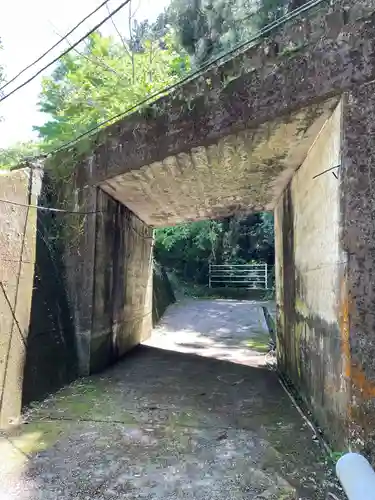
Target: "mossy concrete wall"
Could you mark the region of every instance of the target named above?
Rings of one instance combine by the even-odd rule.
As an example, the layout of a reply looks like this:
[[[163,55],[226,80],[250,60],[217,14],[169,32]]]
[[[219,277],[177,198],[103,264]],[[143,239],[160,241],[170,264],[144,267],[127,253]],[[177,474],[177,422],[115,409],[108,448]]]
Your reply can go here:
[[[277,307],[277,331],[280,369],[292,382],[309,407],[324,433],[338,450],[350,448],[365,452],[375,464],[375,275],[375,197],[373,192],[375,155],[375,81],[357,87],[343,96],[339,106],[321,133],[306,159],[279,201],[275,211]],[[341,167],[315,178],[313,176],[337,164]]]
[[[342,104],[340,103],[321,131],[305,160],[286,189],[275,210],[277,316],[277,342],[280,369],[293,383],[313,411],[315,416],[332,441],[339,443],[345,439],[346,411],[349,395],[343,386],[343,365],[339,318],[339,282],[345,258],[341,255],[339,241],[339,182],[336,169],[314,178],[318,174],[340,163],[341,145]]]
[[[41,169],[28,168],[1,175],[0,194],[0,427],[6,427],[19,417],[22,405],[43,397],[78,377],[100,370],[114,362],[130,349],[149,336],[152,328],[153,271],[152,266],[153,231],[125,207],[98,189],[90,189],[89,194],[75,182],[69,185],[70,193],[68,197],[66,185],[58,183]],[[62,211],[47,210],[55,207]],[[48,209],[36,208],[35,204]]]
[[[90,372],[101,369],[149,336],[152,326],[152,265],[153,231],[124,206],[103,192],[98,190],[96,234],[96,242],[94,271],[93,318],[90,351]]]
[[[4,427],[19,417],[22,401],[23,372],[28,338],[35,268],[35,257],[37,214],[35,209],[27,206],[37,203],[40,186],[40,174],[29,169],[24,169],[19,171],[0,174],[0,325],[0,426]],[[6,200],[14,202],[8,204]]]
[[[153,323],[155,326],[161,317],[162,317],[168,306],[175,302],[176,300],[172,286],[170,282],[167,274],[164,268],[158,263],[154,261],[153,270],[153,300],[152,311]]]
[[[370,454],[375,464],[375,278],[375,169],[375,80],[366,85],[359,86],[351,92],[345,95],[343,119],[342,164],[340,183],[341,244],[347,260],[347,265],[341,279],[341,299],[340,306],[342,349],[344,364],[343,374],[345,379],[350,381],[350,403],[347,410],[350,442],[357,448],[363,449]]]

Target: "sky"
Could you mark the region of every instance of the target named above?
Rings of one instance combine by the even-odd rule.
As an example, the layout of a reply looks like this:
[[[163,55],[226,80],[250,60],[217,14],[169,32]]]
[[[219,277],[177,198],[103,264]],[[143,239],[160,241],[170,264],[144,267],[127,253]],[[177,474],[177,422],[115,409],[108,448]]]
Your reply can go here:
[[[5,67],[5,75],[8,80],[38,57],[59,39],[57,32],[63,35],[67,32],[104,0],[66,0],[60,1],[52,0],[11,0],[4,3],[1,8],[0,25],[0,37],[3,47],[0,53],[0,64]],[[38,95],[41,87],[41,78],[48,75],[54,68],[51,67],[33,81],[7,99],[0,103],[0,116],[4,117],[0,125],[0,148],[8,147],[19,141],[27,141],[36,137],[32,129],[32,125],[41,125],[46,117],[37,110]],[[132,0],[132,10],[139,21],[146,18],[152,22],[171,0]],[[104,6],[69,37],[70,44],[77,40],[109,14]],[[67,48],[67,44],[62,43],[36,66],[25,73],[3,92],[7,92],[26,79]],[[128,6],[113,17],[117,26],[127,26]],[[111,22],[107,21],[101,30],[103,34],[117,36]],[[112,12],[123,0],[110,0],[109,7]]]

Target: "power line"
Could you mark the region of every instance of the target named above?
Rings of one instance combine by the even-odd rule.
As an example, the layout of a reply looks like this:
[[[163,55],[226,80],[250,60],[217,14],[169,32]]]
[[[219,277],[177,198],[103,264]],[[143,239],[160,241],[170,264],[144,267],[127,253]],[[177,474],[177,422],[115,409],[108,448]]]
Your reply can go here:
[[[34,208],[39,210],[51,212],[68,214],[85,215],[91,215],[101,213],[105,213],[102,211],[89,211],[85,212],[81,211],[68,210],[56,208],[42,206],[30,204],[25,204],[13,201],[12,200],[0,199],[0,203],[10,204],[16,206],[27,208]]]
[[[128,48],[124,38],[121,34],[112,16],[111,20],[112,24],[120,39],[125,51],[128,55],[130,58],[131,56],[131,54],[129,48]],[[106,5],[106,8],[109,14],[109,7],[110,6]]]
[[[94,27],[62,53],[38,71],[32,76],[14,89],[4,96],[0,98],[0,103],[6,99],[29,83],[42,73],[42,72],[48,68],[71,51],[78,45],[99,28],[114,15],[130,2],[130,0],[125,0],[113,11]]]
[[[110,66],[105,63],[102,59],[92,54],[88,55],[86,53],[82,52],[75,48],[71,49],[73,50],[80,56],[93,63],[97,65],[99,65],[104,69],[111,72],[117,76],[120,80],[123,78],[119,73]],[[55,26],[51,23],[54,29],[54,31],[63,41],[64,37],[69,47],[72,47],[72,43],[69,40],[67,36],[65,36],[65,37],[58,32]],[[85,46],[88,47],[88,45]]]
[[[256,42],[263,36],[270,33],[279,26],[318,5],[329,0],[310,0],[309,2],[287,14],[281,16],[278,20],[274,21],[266,26],[249,39],[236,46],[206,63],[195,71],[187,75],[180,80],[150,95],[131,107],[101,122],[95,126],[77,136],[73,139],[54,149],[47,154],[52,155],[65,149],[74,144],[78,141],[107,124],[128,114],[158,97],[177,88],[198,76],[215,64],[236,52],[245,48],[252,43]]]
[[[67,33],[58,41],[35,60],[23,69],[13,77],[9,80],[2,86],[0,87],[0,91],[1,91],[17,79],[25,72],[41,60],[59,45],[79,27],[98,11],[105,5],[109,2],[109,0],[105,0],[95,9],[91,12],[78,23]]]

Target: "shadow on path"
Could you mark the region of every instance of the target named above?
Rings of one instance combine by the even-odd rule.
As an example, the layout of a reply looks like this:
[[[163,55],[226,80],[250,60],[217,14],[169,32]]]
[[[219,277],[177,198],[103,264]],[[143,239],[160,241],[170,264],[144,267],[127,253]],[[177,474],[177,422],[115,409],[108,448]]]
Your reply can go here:
[[[247,499],[324,499],[326,490],[337,492],[320,448],[283,391],[275,373],[261,367],[251,367],[226,361],[141,345],[117,365],[103,374],[78,381],[33,408],[26,417],[27,423],[0,439],[1,462],[0,499],[54,500],[145,499],[165,500],[180,499],[240,500]]]

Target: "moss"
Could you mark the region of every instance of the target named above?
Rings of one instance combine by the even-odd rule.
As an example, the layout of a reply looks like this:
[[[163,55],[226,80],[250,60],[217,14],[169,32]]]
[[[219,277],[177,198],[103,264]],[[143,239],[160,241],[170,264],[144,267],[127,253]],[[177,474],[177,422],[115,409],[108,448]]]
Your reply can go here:
[[[262,353],[267,353],[269,350],[269,346],[270,336],[266,333],[258,333],[246,342],[247,347],[255,351]]]
[[[122,407],[121,393],[119,398],[114,397],[113,388],[108,387],[99,380],[92,381],[88,380],[71,385],[58,393],[50,400],[43,404],[36,407],[32,410],[32,420],[51,418],[63,421],[97,420],[110,421],[116,421],[131,424],[135,422],[134,417]]]
[[[306,44],[298,44],[298,45],[287,47],[286,47],[280,52],[280,56],[290,56],[294,55],[300,51],[305,47],[306,47]]]
[[[21,426],[14,431],[7,437],[14,447],[21,452],[28,455],[43,451],[51,447],[64,435],[69,431],[69,424],[66,422],[61,422],[35,421]]]
[[[181,412],[177,414],[171,413],[171,414],[169,418],[169,424],[172,428],[175,427],[185,427],[183,426],[190,427],[199,426],[199,420],[191,413],[183,412]]]
[[[335,465],[338,461],[346,452],[338,452],[332,451],[330,454],[330,458]]]
[[[295,301],[295,308],[296,312],[303,316],[303,317],[307,317],[309,314],[309,310],[305,302],[297,297]]]

